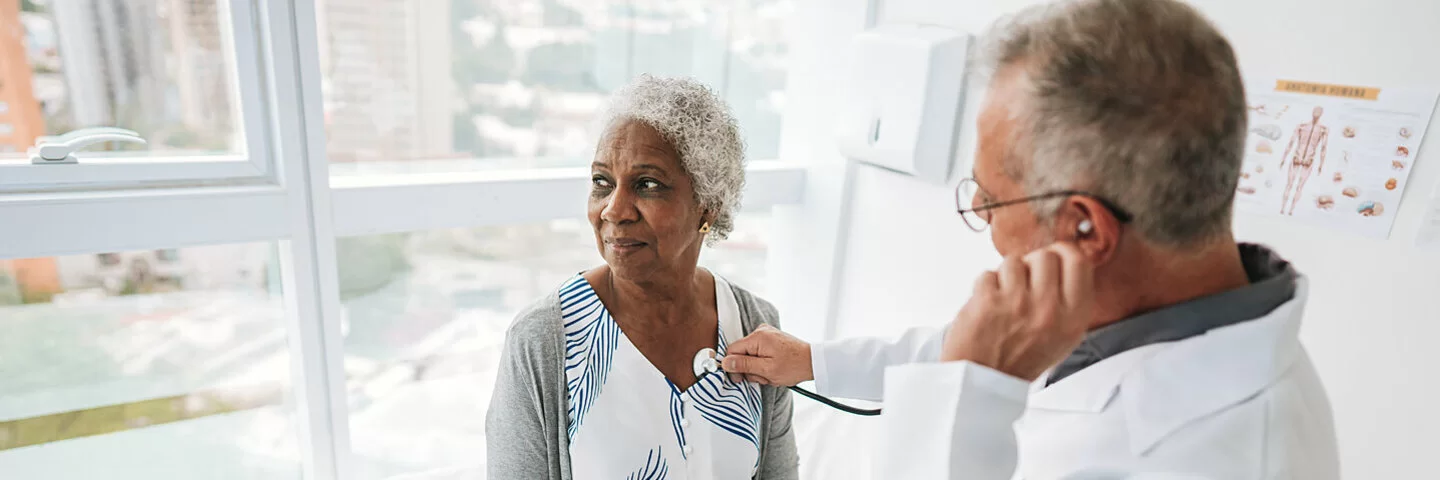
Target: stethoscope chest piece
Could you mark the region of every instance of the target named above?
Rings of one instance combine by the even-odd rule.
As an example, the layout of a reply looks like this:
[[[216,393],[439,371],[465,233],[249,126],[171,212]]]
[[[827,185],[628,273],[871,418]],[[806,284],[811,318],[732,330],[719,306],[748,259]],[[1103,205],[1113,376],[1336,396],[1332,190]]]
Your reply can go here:
[[[693,359],[692,366],[697,379],[705,375],[720,372],[720,367],[724,357],[718,355],[714,348],[703,348],[697,352]],[[842,404],[828,398],[792,385],[789,389],[804,396],[845,412],[865,416],[874,416],[882,414],[880,409],[861,409]]]
[[[703,348],[696,353],[692,364],[694,373],[696,377],[700,377],[706,374],[719,372],[720,366],[720,362],[717,356],[717,352],[712,348]]]

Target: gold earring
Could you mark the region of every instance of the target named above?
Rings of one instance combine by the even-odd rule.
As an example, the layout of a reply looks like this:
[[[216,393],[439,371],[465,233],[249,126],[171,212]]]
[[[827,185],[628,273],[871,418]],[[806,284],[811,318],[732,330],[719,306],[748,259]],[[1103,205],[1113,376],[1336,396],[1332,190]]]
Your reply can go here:
[[[703,234],[707,234],[711,232],[711,227],[709,222],[705,222],[699,230],[699,232]]]

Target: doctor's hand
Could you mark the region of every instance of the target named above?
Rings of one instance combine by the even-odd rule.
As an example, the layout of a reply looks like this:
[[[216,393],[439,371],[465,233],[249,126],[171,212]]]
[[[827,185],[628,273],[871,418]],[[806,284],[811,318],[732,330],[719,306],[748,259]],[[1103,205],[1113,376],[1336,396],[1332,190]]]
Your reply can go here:
[[[767,385],[791,386],[814,379],[811,361],[811,349],[808,343],[768,325],[761,325],[746,337],[726,346],[726,354],[722,362],[723,369],[737,382],[744,380]]]
[[[1008,257],[997,271],[986,272],[977,279],[973,296],[956,316],[944,340],[941,361],[970,361],[1031,382],[1065,358],[1082,341],[1090,320],[1093,300],[1093,268],[1077,247],[1061,242],[1030,252],[1021,258]]]

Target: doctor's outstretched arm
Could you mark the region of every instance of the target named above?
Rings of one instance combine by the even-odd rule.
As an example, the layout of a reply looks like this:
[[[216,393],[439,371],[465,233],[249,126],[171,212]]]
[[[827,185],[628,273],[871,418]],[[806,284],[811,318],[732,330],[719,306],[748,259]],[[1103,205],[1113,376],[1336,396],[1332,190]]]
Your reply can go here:
[[[948,327],[918,327],[907,330],[898,339],[862,338],[842,339],[812,344],[811,359],[816,390],[822,395],[879,402],[883,400],[885,378],[887,367],[918,363],[933,363],[939,360],[941,348]]]
[[[886,367],[914,363],[938,361],[942,342],[948,327],[922,327],[910,329],[896,339],[865,337],[849,338],[811,344],[775,329],[763,326],[749,336],[728,346],[724,366],[727,372],[748,376],[750,380],[766,384],[789,386],[814,379],[816,392],[826,396],[873,401],[882,401]]]

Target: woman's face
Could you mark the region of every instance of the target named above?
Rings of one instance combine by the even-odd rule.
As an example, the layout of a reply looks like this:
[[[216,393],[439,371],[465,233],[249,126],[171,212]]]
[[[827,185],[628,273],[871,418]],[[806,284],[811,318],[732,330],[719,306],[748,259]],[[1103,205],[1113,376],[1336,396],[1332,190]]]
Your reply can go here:
[[[593,227],[600,253],[616,275],[636,281],[652,278],[658,273],[682,267],[693,268],[697,261],[703,237],[699,230],[705,221],[690,179],[680,163],[678,152],[654,129],[640,122],[632,121],[619,124],[608,131],[600,141],[592,167],[591,193],[588,204],[588,217]]]

